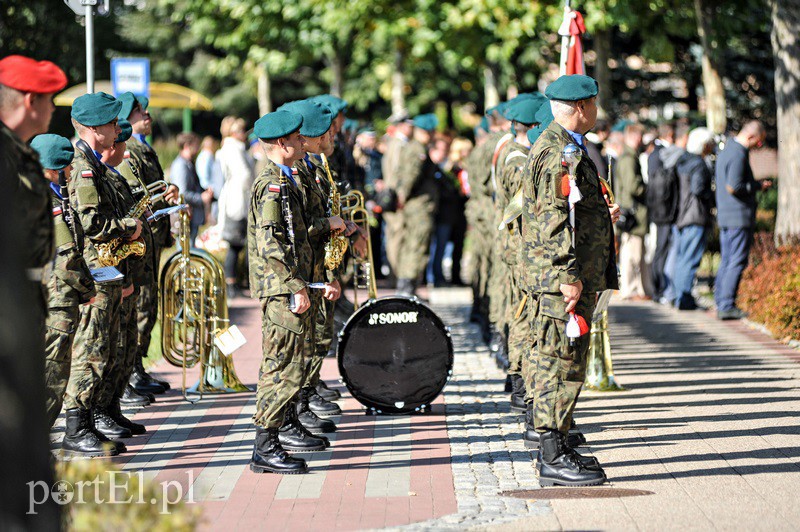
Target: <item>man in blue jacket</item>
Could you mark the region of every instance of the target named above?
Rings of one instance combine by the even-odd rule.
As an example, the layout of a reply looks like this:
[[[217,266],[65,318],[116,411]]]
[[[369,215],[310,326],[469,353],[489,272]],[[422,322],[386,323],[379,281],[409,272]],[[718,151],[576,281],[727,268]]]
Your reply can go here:
[[[737,135],[729,140],[719,155],[716,164],[716,195],[718,224],[720,229],[721,259],[716,279],[715,300],[717,307],[718,318],[723,320],[742,319],[746,314],[735,306],[735,300],[743,270],[747,265],[755,227],[756,192],[770,187],[772,183],[768,181],[758,182],[754,179],[753,172],[749,162],[749,149],[763,145],[766,134],[763,124],[758,121],[750,121],[745,124]]]

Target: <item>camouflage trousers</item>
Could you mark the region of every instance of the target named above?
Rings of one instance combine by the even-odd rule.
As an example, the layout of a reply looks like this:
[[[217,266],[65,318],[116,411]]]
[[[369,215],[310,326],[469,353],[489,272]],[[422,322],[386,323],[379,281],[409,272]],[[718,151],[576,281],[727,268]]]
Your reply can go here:
[[[73,341],[80,317],[80,308],[77,304],[70,307],[51,307],[46,321],[45,342],[45,366],[46,406],[49,428],[53,425],[61,410],[70,374]]]
[[[402,220],[401,237],[397,267],[395,273],[398,279],[410,279],[417,282],[427,267],[434,222],[434,204],[426,198],[414,198],[407,203],[401,212]]]
[[[532,361],[535,367],[533,374],[534,385],[533,402],[534,426],[537,431],[558,430],[566,435],[571,424],[573,412],[585,378],[586,360],[591,334],[586,334],[576,339],[571,343],[566,334],[566,326],[569,315],[564,311],[565,305],[562,294],[539,294],[535,306],[535,317],[532,323],[532,341],[531,352],[534,356]],[[582,294],[576,309],[576,314],[583,316],[590,325],[596,299],[596,293]]]
[[[490,308],[489,306],[489,317],[491,322],[494,323],[498,330],[505,331],[507,323],[506,318],[506,310],[509,304],[511,295],[510,293],[511,273],[507,264],[501,260],[501,251],[498,245],[494,245],[492,251],[492,265],[488,287]],[[497,242],[501,241],[498,237]]]
[[[136,316],[137,312],[138,288],[131,295],[122,301],[120,312],[120,328],[116,346],[110,359],[94,402],[94,406],[108,407],[114,399],[120,397],[124,391],[131,374],[137,352],[137,343],[138,333]]]
[[[393,272],[397,271],[399,265],[398,262],[400,245],[402,238],[402,232],[403,222],[402,213],[398,212],[388,212],[383,214],[385,237],[384,243],[387,259]]]
[[[116,353],[120,324],[121,296],[122,286],[97,285],[97,292],[94,302],[82,306],[73,344],[72,362],[65,400],[65,408],[70,409],[77,408],[90,409],[93,405],[112,355]]]
[[[516,276],[510,273],[507,284],[507,302],[504,309],[503,322],[506,326],[509,364],[508,375],[524,375],[523,367],[529,345],[530,331],[530,323],[528,311],[528,303],[524,299],[525,295],[520,288]],[[509,266],[505,264],[506,268],[510,270]]]
[[[469,228],[467,238],[470,243],[470,253],[473,270],[472,278],[473,296],[482,315],[488,317],[490,308],[489,285],[491,272],[492,254],[492,241],[487,230],[486,224],[481,223]]]
[[[288,307],[288,296],[277,296],[262,300],[262,340],[263,356],[256,393],[256,411],[253,418],[255,424],[264,428],[279,428],[283,423],[284,409],[296,396],[305,383],[307,356],[313,348],[313,324],[311,312],[307,311],[301,315],[293,314]]]
[[[143,358],[147,356],[151,340],[152,331],[158,319],[159,303],[159,271],[157,270],[155,276],[155,280],[152,284],[140,287],[139,292],[136,317],[138,333],[136,353],[137,357]],[[154,264],[159,267],[162,250],[162,246],[155,246],[154,253],[155,253]]]
[[[314,387],[319,383],[321,369],[325,358],[330,348],[334,332],[334,308],[335,302],[327,301],[320,293],[316,293],[315,301],[313,307],[314,337],[313,350],[308,359],[308,367],[306,381],[305,385]]]

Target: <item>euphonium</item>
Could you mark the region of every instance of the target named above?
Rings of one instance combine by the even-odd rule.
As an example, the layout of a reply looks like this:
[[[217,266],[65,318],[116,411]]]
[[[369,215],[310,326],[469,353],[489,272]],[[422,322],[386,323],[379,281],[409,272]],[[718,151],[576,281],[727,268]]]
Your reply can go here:
[[[220,264],[212,255],[203,250],[189,248],[189,216],[184,210],[181,214],[181,249],[172,255],[163,268],[160,278],[160,312],[162,328],[162,348],[164,358],[171,364],[182,369],[182,386],[184,397],[189,400],[187,393],[222,393],[245,391],[249,390],[239,379],[235,371],[231,357],[220,352],[214,341],[217,334],[226,331],[229,324],[225,276]],[[201,368],[200,378],[196,384],[187,390],[186,385],[186,370],[195,366],[199,361]]]
[[[348,247],[348,240],[344,236],[332,233],[330,239],[325,247],[325,267],[329,270],[333,270],[337,268],[343,260]],[[333,179],[329,167],[328,161],[325,155],[321,153],[321,158],[322,164],[328,178],[330,186],[329,201],[329,216],[340,216],[341,212],[340,200],[340,196],[337,185]]]
[[[367,250],[366,256],[362,258],[353,252],[353,280],[354,296],[353,300],[355,308],[358,309],[358,289],[366,289],[369,300],[377,297],[377,290],[370,234],[370,216],[366,209],[363,194],[358,191],[352,191],[341,198],[341,216],[346,220],[355,223],[366,240]]]

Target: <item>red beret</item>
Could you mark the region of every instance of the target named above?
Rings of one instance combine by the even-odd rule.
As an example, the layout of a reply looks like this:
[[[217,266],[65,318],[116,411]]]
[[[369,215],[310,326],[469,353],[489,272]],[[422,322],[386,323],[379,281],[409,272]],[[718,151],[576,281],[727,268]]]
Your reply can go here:
[[[39,61],[20,55],[11,55],[0,60],[0,84],[23,92],[42,93],[40,94],[54,93],[63,89],[67,83],[66,73],[51,61]]]

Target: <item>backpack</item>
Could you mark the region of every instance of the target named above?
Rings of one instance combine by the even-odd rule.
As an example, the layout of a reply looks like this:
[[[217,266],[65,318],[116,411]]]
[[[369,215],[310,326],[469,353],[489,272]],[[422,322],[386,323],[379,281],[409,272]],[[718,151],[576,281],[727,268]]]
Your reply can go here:
[[[679,180],[677,172],[677,165],[666,167],[661,160],[657,150],[650,159],[651,171],[647,185],[646,200],[650,221],[656,224],[670,224],[675,222],[677,216],[679,201]]]

